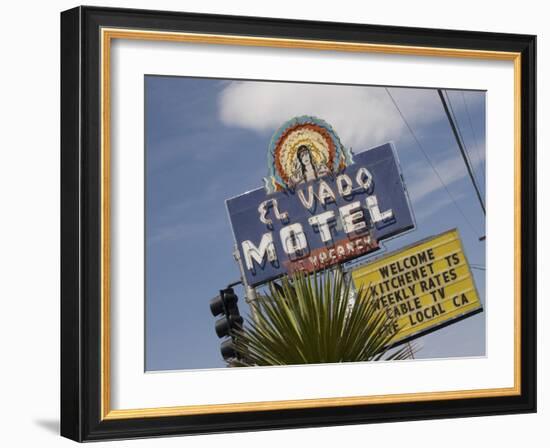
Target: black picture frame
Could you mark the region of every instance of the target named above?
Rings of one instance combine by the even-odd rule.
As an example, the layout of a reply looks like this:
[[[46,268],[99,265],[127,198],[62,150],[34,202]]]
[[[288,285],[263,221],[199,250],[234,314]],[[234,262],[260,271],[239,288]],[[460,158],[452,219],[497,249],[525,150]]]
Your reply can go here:
[[[79,441],[302,427],[536,412],[536,57],[536,36],[526,35],[323,22],[91,7],[78,7],[61,13],[61,379],[61,435]],[[351,42],[521,53],[521,59],[521,242],[521,307],[520,394],[512,396],[434,400],[413,402],[221,413],[136,418],[102,419],[101,400],[101,206],[100,99],[101,95],[100,31],[104,27],[324,41]]]

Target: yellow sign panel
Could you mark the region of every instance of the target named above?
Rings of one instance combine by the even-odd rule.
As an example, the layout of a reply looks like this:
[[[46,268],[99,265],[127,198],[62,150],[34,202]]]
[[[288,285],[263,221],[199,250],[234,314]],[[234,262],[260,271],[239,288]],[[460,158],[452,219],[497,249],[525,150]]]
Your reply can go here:
[[[352,278],[357,288],[369,288],[378,309],[384,309],[394,323],[387,330],[395,335],[391,343],[396,343],[446,324],[455,319],[481,311],[482,308],[468,263],[465,256],[458,232],[454,229],[435,237],[417,243],[403,250],[398,251],[352,271]]]

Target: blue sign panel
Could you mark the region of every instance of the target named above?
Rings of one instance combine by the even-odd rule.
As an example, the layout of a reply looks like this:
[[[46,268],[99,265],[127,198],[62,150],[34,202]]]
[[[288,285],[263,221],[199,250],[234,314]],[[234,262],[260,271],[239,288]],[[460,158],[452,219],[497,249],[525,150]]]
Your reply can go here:
[[[283,275],[298,270],[309,272],[320,270],[359,257],[379,248],[380,241],[403,232],[415,226],[393,146],[386,144],[355,155],[353,162],[337,171],[298,182],[293,187],[269,193],[262,187],[226,201],[227,208],[247,283],[251,286],[256,286]]]

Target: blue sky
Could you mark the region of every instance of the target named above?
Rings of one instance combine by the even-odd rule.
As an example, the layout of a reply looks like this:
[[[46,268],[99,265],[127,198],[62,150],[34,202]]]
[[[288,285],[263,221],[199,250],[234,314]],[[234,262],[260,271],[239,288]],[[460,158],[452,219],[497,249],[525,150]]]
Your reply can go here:
[[[389,251],[455,227],[459,229],[470,265],[485,267],[485,244],[477,239],[484,234],[484,218],[436,90],[432,89],[389,88],[391,94],[452,195],[447,192],[426,160],[385,89],[380,87],[240,81],[177,77],[145,76],[146,109],[146,149],[146,370],[162,370],[224,367],[208,301],[222,288],[240,277],[232,256],[233,238],[225,207],[225,199],[259,187],[267,173],[266,154],[271,135],[286,119],[303,114],[315,115],[331,123],[343,143],[357,152],[390,141],[395,144],[416,219],[417,229],[384,245]],[[418,358],[485,355],[485,312],[418,339]],[[484,196],[485,192],[485,92],[448,91],[448,95]],[[472,269],[481,301],[485,304],[485,270]],[[237,287],[241,315],[249,314],[241,292]]]

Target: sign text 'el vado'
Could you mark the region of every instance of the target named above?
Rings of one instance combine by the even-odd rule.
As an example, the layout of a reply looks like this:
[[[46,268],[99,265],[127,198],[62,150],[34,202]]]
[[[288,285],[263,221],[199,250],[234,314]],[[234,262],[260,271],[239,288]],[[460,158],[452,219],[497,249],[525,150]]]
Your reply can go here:
[[[343,146],[331,126],[322,120],[309,116],[301,116],[286,122],[274,135],[270,144],[268,156],[269,177],[264,180],[265,186],[226,201],[230,219],[243,266],[247,283],[252,287],[296,270],[314,272],[359,257],[377,249],[380,241],[410,229],[414,224],[396,156],[392,146],[387,144],[353,155]]]

